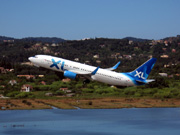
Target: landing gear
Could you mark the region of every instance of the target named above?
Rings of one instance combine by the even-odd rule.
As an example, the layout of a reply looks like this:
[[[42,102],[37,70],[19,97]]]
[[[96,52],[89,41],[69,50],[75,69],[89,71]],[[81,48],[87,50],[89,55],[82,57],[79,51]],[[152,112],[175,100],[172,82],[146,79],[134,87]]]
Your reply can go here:
[[[90,83],[90,81],[91,80],[87,79],[83,81],[83,85],[84,84]]]

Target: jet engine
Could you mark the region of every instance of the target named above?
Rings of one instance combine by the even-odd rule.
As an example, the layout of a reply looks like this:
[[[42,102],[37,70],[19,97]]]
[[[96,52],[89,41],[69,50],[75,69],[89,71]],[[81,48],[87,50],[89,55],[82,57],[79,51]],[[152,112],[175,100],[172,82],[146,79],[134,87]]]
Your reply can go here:
[[[77,74],[73,72],[69,71],[64,71],[64,76],[68,78],[75,79]]]

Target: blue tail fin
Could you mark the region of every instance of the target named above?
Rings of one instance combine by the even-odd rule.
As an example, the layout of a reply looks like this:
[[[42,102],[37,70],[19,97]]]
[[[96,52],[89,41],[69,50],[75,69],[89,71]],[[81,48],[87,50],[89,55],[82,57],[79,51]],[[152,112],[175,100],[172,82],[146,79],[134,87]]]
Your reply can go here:
[[[133,71],[129,73],[130,75],[134,77],[135,81],[136,80],[142,81],[140,80],[145,81],[146,80],[154,65],[156,61],[156,59],[155,58],[151,58],[151,59],[147,61],[139,67]]]

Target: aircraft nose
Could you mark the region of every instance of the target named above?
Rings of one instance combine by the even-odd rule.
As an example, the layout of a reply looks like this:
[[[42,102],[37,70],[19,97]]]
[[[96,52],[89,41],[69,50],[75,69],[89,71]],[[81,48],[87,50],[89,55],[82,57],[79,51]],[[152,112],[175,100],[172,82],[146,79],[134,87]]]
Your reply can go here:
[[[29,57],[28,60],[31,61],[32,61],[33,57]]]

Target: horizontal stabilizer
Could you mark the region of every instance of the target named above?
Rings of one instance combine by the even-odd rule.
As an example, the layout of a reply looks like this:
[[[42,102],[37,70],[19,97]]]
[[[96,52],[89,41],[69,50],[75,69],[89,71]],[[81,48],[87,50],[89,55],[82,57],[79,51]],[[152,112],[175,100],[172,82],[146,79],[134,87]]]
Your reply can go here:
[[[155,79],[146,79],[146,82],[149,83],[155,81]]]
[[[146,84],[154,81],[156,80],[152,79],[141,80],[137,79],[139,80],[134,80],[137,82],[142,84]]]
[[[135,80],[136,82],[141,84],[145,84],[148,83],[144,80]]]

